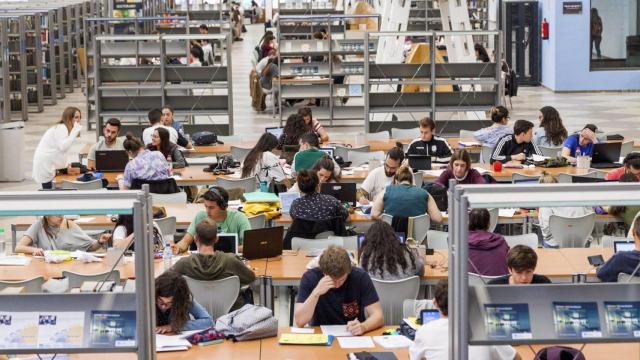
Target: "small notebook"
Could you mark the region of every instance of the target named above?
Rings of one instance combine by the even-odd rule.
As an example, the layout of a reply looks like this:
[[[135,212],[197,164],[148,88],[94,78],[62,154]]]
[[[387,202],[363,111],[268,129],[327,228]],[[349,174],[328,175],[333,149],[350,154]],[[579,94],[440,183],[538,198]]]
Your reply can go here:
[[[333,336],[322,334],[299,334],[285,333],[280,336],[279,340],[279,344],[284,345],[309,345],[330,346],[333,341]]]

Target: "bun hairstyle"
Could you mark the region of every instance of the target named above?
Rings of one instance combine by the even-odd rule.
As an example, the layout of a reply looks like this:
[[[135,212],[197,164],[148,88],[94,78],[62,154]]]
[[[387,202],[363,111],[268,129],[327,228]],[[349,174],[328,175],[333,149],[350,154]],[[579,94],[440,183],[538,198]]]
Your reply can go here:
[[[406,165],[401,165],[397,170],[394,176],[395,181],[399,184],[403,182],[408,182],[413,185],[414,183],[413,173],[410,167]]]
[[[123,144],[124,149],[129,152],[135,153],[141,149],[142,148],[144,148],[144,144],[140,139],[136,137],[130,132],[128,132],[125,137],[126,137]]]
[[[490,116],[492,121],[498,123],[498,122],[502,122],[505,118],[509,117],[509,112],[507,108],[503,106],[495,106],[490,109]]]
[[[315,192],[319,183],[319,180],[316,172],[312,171],[304,170],[300,170],[297,175],[297,179],[298,186],[301,192],[305,194],[311,194]]]

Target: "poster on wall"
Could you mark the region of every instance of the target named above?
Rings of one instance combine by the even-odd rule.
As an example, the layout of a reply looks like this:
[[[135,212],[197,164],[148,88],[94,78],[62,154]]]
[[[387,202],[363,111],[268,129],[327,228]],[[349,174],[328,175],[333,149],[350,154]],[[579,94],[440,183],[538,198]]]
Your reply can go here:
[[[563,14],[566,15],[578,15],[582,13],[582,2],[580,1],[572,1],[568,2],[563,2]]]
[[[114,2],[113,17],[120,18],[130,18],[140,16],[142,16],[142,0],[116,0]]]

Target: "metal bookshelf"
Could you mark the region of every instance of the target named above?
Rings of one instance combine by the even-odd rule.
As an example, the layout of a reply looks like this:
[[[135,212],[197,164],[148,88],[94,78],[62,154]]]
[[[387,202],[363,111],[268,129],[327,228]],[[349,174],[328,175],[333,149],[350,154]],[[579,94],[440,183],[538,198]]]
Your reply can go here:
[[[280,16],[299,15],[332,15],[345,14],[344,10],[335,9],[331,1],[291,0],[279,0],[278,5],[278,11]]]
[[[208,25],[209,34],[224,34],[231,33],[232,26],[231,23],[230,8],[228,4],[209,4],[202,2],[194,4],[190,4],[190,0],[178,6],[167,9],[163,16],[168,17],[183,17],[187,20],[168,23],[170,26],[157,28],[161,33],[174,34],[179,34],[183,33],[192,34],[198,34],[201,23]]]

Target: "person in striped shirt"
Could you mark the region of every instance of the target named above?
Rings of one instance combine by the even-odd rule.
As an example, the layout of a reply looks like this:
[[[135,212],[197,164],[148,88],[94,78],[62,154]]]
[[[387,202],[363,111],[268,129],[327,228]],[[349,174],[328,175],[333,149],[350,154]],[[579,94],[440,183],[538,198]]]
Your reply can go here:
[[[498,142],[491,156],[491,163],[499,161],[508,165],[519,165],[524,163],[528,160],[531,160],[534,154],[542,155],[540,149],[532,141],[534,124],[526,120],[517,120],[514,125],[514,134],[503,136]]]
[[[298,114],[303,117],[304,122],[311,128],[313,132],[317,134],[321,141],[322,142],[329,142],[329,137],[327,133],[320,122],[313,118],[312,111],[309,107],[306,107],[299,109]]]

